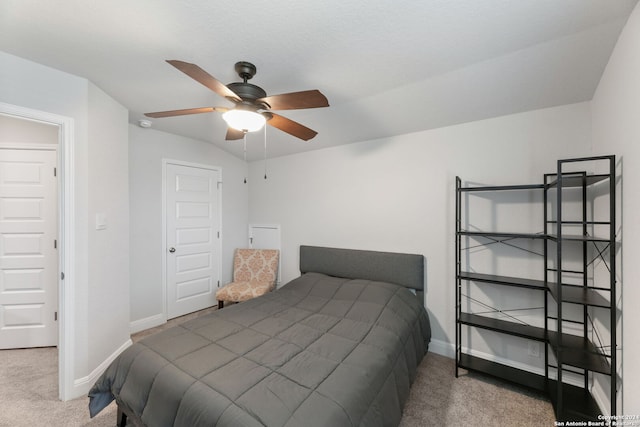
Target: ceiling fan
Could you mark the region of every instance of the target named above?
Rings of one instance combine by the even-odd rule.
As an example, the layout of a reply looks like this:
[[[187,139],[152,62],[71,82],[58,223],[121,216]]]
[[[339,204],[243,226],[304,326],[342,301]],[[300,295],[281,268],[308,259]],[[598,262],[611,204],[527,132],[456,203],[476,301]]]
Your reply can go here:
[[[158,118],[205,113],[214,112],[221,112],[229,127],[226,134],[225,140],[233,140],[242,139],[245,133],[261,129],[266,123],[291,135],[306,141],[316,136],[317,132],[299,123],[272,112],[276,110],[290,110],[325,107],[329,106],[327,98],[318,90],[311,90],[268,96],[262,88],[248,82],[257,72],[256,66],[248,62],[243,61],[235,63],[235,70],[244,81],[225,85],[198,66],[194,64],[177,60],[167,60],[168,63],[211,90],[235,104],[234,108],[218,107],[206,107],[146,113],[147,117]]]

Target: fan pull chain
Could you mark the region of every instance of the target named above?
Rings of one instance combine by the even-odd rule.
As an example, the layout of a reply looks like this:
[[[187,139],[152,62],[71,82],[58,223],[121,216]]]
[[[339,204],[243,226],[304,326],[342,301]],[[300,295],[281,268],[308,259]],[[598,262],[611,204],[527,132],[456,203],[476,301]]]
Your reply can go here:
[[[266,126],[264,126],[264,178],[266,181],[267,177],[267,135]]]
[[[246,156],[247,158],[246,151],[246,131],[243,136],[243,156],[245,164],[246,164]],[[246,185],[247,181],[246,174],[245,175],[244,182]]]

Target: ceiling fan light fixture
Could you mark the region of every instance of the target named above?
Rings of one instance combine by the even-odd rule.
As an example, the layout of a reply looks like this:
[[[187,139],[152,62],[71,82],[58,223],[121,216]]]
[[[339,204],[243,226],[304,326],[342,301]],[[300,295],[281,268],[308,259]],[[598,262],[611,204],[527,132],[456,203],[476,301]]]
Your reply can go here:
[[[222,114],[222,118],[224,119],[228,126],[234,129],[245,132],[253,132],[262,129],[266,122],[266,118],[261,114],[253,111],[241,109],[233,109]]]

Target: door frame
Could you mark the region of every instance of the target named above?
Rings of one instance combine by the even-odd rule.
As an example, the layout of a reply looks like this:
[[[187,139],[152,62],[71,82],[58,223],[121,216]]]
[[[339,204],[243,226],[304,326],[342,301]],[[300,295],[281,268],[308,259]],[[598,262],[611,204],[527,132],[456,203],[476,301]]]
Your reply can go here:
[[[218,215],[220,227],[220,238],[218,239],[220,252],[218,261],[219,271],[222,266],[222,243],[223,239],[222,226],[223,221],[222,214],[222,167],[190,162],[172,159],[162,158],[162,204],[161,208],[162,222],[162,247],[160,247],[162,264],[162,322],[166,323],[168,318],[167,277],[167,208],[166,204],[167,200],[167,167],[169,164],[215,171],[218,173],[218,198],[217,202],[218,206]],[[221,270],[217,273],[221,274]]]
[[[74,122],[73,118],[33,109],[0,102],[0,114],[21,119],[58,126],[57,163],[59,182],[57,191],[58,197],[58,238],[59,242],[58,263],[58,270],[60,274],[58,281],[58,385],[59,399],[64,401],[73,397],[74,385],[74,366],[75,344],[74,328],[75,320],[75,237],[75,194],[74,190],[75,172],[74,143]],[[8,148],[8,144],[3,144],[3,148]],[[12,144],[13,149],[18,144]],[[26,143],[24,147],[30,146]]]

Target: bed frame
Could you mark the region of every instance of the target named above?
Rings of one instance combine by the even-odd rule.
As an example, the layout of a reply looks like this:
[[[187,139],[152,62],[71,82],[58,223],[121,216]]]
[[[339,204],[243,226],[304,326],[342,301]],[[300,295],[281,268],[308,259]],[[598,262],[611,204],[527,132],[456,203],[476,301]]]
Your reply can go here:
[[[347,249],[300,245],[300,270],[301,274],[312,272],[321,273],[326,275],[351,279],[362,279],[392,283],[412,289],[416,292],[416,296],[424,303],[425,263],[424,255]],[[117,427],[124,427],[128,425],[139,426],[145,426],[141,420],[121,402],[117,401]]]

